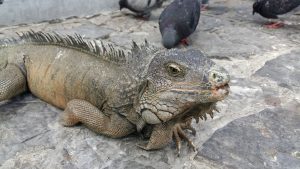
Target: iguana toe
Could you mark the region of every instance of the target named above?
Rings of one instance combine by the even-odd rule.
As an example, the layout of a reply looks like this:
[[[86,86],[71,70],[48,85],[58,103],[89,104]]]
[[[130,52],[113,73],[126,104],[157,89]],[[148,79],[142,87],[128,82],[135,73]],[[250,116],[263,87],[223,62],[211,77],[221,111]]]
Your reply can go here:
[[[192,118],[189,118],[188,121],[187,119],[185,123],[181,123],[181,127],[182,129],[186,129],[191,131],[193,136],[197,135],[196,134],[196,131],[194,127],[192,127]]]
[[[173,128],[173,134],[175,141],[177,149],[177,153],[178,157],[180,155],[181,145],[181,141],[182,139],[187,141],[189,146],[190,147],[194,150],[192,151],[196,151],[196,148],[192,141],[188,138],[183,130],[186,129],[188,129],[192,131],[192,134],[194,134],[196,133],[195,129],[191,126],[191,119],[188,120],[188,121],[181,123],[177,123]]]
[[[148,143],[146,141],[142,141],[141,143],[136,144],[136,146],[144,150],[151,150],[153,149],[149,148]]]
[[[60,119],[59,122],[64,126],[68,127],[76,125],[78,122],[79,124],[79,121],[77,117],[75,115],[72,110],[72,107],[68,106],[67,106],[63,113],[60,115]]]

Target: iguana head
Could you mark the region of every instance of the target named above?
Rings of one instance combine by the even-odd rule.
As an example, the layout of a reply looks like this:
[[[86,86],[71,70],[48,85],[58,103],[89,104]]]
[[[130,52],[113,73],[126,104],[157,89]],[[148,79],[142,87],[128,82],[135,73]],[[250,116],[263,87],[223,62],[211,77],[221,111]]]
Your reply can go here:
[[[168,121],[177,117],[188,116],[189,111],[196,107],[201,107],[201,104],[214,103],[223,99],[229,94],[229,88],[228,84],[230,80],[229,75],[225,69],[217,65],[208,58],[203,55],[200,51],[191,49],[185,50],[172,49],[170,50],[156,52],[154,57],[150,63],[146,77],[147,81],[147,84],[142,93],[139,102],[139,109],[138,111],[145,122],[149,124],[156,124]]]

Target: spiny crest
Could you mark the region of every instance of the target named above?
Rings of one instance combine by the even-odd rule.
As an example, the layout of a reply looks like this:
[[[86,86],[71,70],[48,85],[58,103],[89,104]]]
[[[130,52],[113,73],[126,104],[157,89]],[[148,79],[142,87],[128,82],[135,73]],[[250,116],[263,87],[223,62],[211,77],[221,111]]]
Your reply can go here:
[[[132,41],[132,45],[131,54],[132,58],[139,61],[141,59],[145,59],[142,57],[145,57],[149,55],[149,54],[153,54],[160,49],[149,44],[147,40],[145,38],[145,40],[144,44],[143,44],[139,46],[136,42]]]
[[[115,49],[115,47],[111,44],[104,45],[102,41],[98,44],[96,40],[84,40],[83,37],[77,34],[73,35],[66,35],[64,36],[54,32],[52,33],[47,33],[39,31],[40,32],[28,31],[30,32],[25,32],[21,34],[18,34],[21,40],[23,40],[30,43],[35,43],[39,45],[53,45],[62,46],[68,48],[72,48],[91,55],[101,58],[105,60],[111,61],[118,64],[127,62],[126,61],[126,55],[123,49]]]
[[[140,46],[136,44],[137,43],[133,41],[132,44],[131,53],[130,57],[132,57],[127,60],[127,66],[128,64],[131,68],[133,64],[135,66],[134,69],[131,69],[137,77],[144,77],[147,71],[147,68],[151,61],[155,56],[157,51],[159,51],[159,48],[156,47],[151,45],[145,40],[145,42],[141,45]]]
[[[149,45],[149,44],[145,39],[145,43],[139,46],[135,41],[131,42],[133,43],[132,48],[130,52],[127,50],[121,49],[110,43],[103,43],[103,41],[93,40],[86,40],[81,36],[77,34],[73,35],[61,35],[55,32],[49,33],[39,31],[37,32],[33,31],[29,31],[18,34],[19,38],[14,38],[0,39],[0,48],[15,44],[24,44],[49,45],[53,45],[60,46],[77,50],[97,57],[117,64],[122,64],[126,63],[139,62],[150,53],[154,53],[158,49],[153,46]]]
[[[9,46],[11,44],[19,44],[20,43],[20,39],[16,38],[8,38],[4,39],[0,39],[0,48],[3,47]]]

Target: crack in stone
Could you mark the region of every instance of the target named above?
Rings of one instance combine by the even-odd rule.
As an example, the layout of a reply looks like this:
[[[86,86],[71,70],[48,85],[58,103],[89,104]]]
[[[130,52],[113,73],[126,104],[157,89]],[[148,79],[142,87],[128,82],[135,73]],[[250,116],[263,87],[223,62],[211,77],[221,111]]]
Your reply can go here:
[[[26,143],[26,142],[31,140],[35,138],[40,135],[42,135],[50,131],[51,130],[46,130],[46,131],[39,133],[28,138],[27,138],[20,143]]]

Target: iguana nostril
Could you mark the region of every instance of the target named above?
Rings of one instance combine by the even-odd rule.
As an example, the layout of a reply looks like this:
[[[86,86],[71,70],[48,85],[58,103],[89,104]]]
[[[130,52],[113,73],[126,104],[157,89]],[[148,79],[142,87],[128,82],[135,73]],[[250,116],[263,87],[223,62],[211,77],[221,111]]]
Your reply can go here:
[[[209,78],[210,82],[214,83],[223,84],[228,83],[230,79],[230,77],[226,70],[224,68],[218,67],[216,66],[209,74]]]
[[[212,75],[214,79],[218,76],[214,73],[212,74],[214,75]]]

